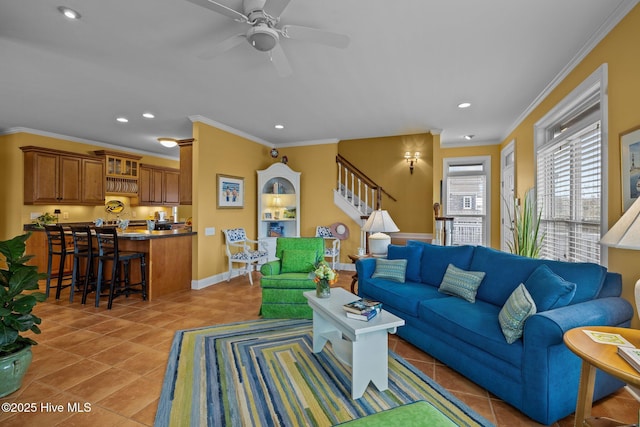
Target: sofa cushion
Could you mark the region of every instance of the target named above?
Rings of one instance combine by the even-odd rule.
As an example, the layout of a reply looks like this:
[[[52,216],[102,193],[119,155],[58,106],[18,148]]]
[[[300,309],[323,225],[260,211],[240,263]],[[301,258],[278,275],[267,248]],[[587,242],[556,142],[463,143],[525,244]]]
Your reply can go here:
[[[281,266],[281,273],[308,272],[313,271],[317,258],[316,252],[312,250],[294,249],[286,249],[282,251]]]
[[[463,299],[454,297],[446,297],[441,299],[424,300],[419,303],[418,310],[418,317],[431,328],[435,329],[432,335],[440,334],[445,335],[449,334],[470,345],[468,351],[475,351],[479,349],[520,369],[522,363],[523,341],[519,340],[510,345],[506,342],[498,321],[500,307],[478,300],[474,305]]]
[[[449,298],[445,295],[438,292],[437,288],[418,282],[411,282],[399,283],[384,279],[373,279],[369,278],[360,280],[358,288],[359,295],[363,295],[370,299],[376,300],[383,303],[383,308],[387,308],[391,307],[399,312],[404,313],[410,316],[417,317],[418,313],[418,304],[423,300]]]
[[[570,303],[573,304],[593,299],[597,297],[603,284],[606,272],[604,267],[591,263],[575,263],[536,259],[516,255],[481,246],[476,246],[469,269],[477,271],[485,271],[486,275],[483,284],[478,291],[477,298],[491,303],[501,307],[513,291],[520,283],[524,283],[534,270],[540,265],[545,264],[555,273],[566,280],[577,284],[576,293]]]
[[[386,279],[401,283],[405,283],[405,275],[407,264],[407,260],[405,259],[392,260],[377,258],[376,261],[376,266],[374,272],[371,277],[374,278]]]
[[[536,268],[526,281],[524,285],[535,303],[538,312],[542,312],[548,310],[565,306],[569,304],[574,296],[576,291],[576,284],[565,280],[553,272],[548,266],[543,264]]]
[[[524,284],[520,284],[512,293],[500,311],[498,317],[501,329],[507,342],[511,344],[523,335],[524,325],[525,321],[532,315],[536,313],[536,304]]]
[[[423,248],[421,245],[406,246],[396,245],[389,245],[388,250],[387,259],[393,260],[398,259],[407,259],[406,276],[406,280],[417,282],[421,281],[420,271]]]
[[[441,283],[445,273],[449,264],[452,264],[461,269],[468,270],[471,262],[474,251],[474,246],[444,246],[432,245],[421,241],[407,240],[407,246],[422,246],[422,252],[420,272],[421,276],[421,282],[438,287]]]
[[[269,276],[263,276],[260,282],[262,288],[291,289],[316,289],[316,284],[313,279],[309,278],[309,273],[284,273],[279,275]]]
[[[477,291],[485,275],[484,272],[462,270],[450,264],[446,271],[439,289],[440,292],[450,295],[458,296],[474,304]]]

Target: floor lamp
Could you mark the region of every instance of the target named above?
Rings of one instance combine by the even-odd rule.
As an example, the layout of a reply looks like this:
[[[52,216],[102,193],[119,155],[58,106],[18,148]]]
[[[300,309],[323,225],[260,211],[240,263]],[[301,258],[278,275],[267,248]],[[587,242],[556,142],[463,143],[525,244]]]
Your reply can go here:
[[[606,234],[601,238],[600,243],[604,246],[625,249],[640,250],[640,198],[637,198],[631,206]],[[640,279],[635,284],[634,292],[636,307],[636,313],[640,313]],[[627,385],[627,389],[636,399],[640,401],[640,389]]]
[[[366,232],[371,233],[368,238],[369,252],[373,257],[386,257],[387,253],[387,246],[391,243],[391,239],[389,235],[384,233],[392,232],[396,232],[400,231],[386,210],[375,210],[370,215],[363,227],[362,230]]]

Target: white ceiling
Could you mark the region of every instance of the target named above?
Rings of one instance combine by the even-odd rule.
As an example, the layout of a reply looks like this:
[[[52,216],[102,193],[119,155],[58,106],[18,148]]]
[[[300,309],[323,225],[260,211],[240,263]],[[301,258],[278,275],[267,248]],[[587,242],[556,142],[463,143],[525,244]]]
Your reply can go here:
[[[0,132],[30,129],[169,156],[177,156],[177,149],[166,149],[156,142],[157,136],[191,138],[191,117],[200,116],[252,136],[254,140],[275,146],[331,139],[337,140],[439,131],[443,144],[458,144],[464,134],[475,134],[474,143],[496,143],[505,138],[533,102],[604,36],[638,0],[321,0],[292,0],[280,19],[282,23],[308,26],[349,35],[351,42],[345,50],[289,39],[281,42],[294,74],[281,79],[265,54],[244,43],[206,62],[197,57],[210,46],[247,28],[242,24],[185,0],[0,0]],[[80,21],[66,20],[56,8],[64,4],[83,14]],[[217,0],[234,9],[242,11],[241,0]],[[472,102],[472,107],[463,111],[456,107],[462,101]],[[119,114],[130,118],[125,125],[114,121]],[[154,112],[156,119],[143,119],[144,111]],[[273,129],[276,122],[286,125],[284,130]]]

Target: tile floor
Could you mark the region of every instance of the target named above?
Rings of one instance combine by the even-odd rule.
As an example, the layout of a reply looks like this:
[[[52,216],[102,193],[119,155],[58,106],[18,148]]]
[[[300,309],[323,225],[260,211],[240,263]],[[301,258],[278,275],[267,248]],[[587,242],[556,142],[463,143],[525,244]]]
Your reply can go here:
[[[241,277],[198,291],[184,291],[143,303],[136,295],[127,299],[117,298],[111,311],[106,309],[106,300],[100,308],[78,302],[69,303],[65,296],[59,301],[50,300],[36,307],[36,313],[43,318],[42,334],[35,337],[39,344],[33,348],[34,358],[21,389],[0,401],[20,403],[27,408],[35,408],[35,412],[10,413],[0,412],[0,424],[4,427],[21,426],[149,426],[153,423],[169,350],[175,330],[246,320],[256,319],[261,299],[258,274],[254,278],[255,286],[250,286],[247,277]],[[487,419],[498,426],[534,426],[539,425],[503,402],[401,339],[391,335],[390,348],[412,363]],[[637,422],[640,405],[626,391],[622,390],[594,406],[593,415],[613,417],[628,423]],[[343,272],[339,285],[348,289],[351,273]],[[573,426],[573,415],[554,424],[560,427]],[[84,412],[69,412],[69,404],[88,410]]]

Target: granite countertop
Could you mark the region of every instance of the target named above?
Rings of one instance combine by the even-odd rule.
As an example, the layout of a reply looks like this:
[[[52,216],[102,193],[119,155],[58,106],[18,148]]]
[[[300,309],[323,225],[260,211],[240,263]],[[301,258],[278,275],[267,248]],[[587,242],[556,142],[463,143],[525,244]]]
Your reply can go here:
[[[118,230],[118,237],[129,240],[146,240],[162,238],[167,238],[187,236],[192,236],[198,234],[189,228],[182,227],[184,223],[171,223],[174,225],[178,224],[179,227],[169,230],[156,230],[150,231],[146,229],[146,227],[131,226],[124,231]],[[44,229],[38,227],[34,224],[24,224],[24,231],[44,231]],[[72,225],[90,225],[93,229],[93,223],[60,223],[64,227],[68,227]]]

